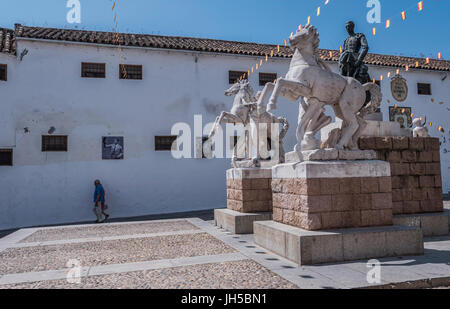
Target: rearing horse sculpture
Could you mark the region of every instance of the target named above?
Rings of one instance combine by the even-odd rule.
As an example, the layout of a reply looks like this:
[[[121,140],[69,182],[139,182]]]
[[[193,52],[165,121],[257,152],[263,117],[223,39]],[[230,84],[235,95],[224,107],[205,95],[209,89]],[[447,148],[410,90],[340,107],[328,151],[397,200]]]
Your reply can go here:
[[[290,46],[296,49],[288,72],[285,78],[279,78],[276,83],[267,84],[258,103],[261,109],[264,105],[264,101],[269,93],[273,88],[273,92],[267,107],[268,110],[276,109],[277,100],[280,95],[296,103],[302,96],[304,100],[304,113],[300,114],[299,128],[297,134],[298,143],[295,150],[299,153],[304,149],[304,140],[308,127],[316,128],[321,126],[325,123],[323,117],[323,106],[328,105],[333,107],[336,117],[343,119],[342,133],[335,148],[357,150],[357,138],[366,125],[363,117],[377,109],[381,105],[382,95],[379,86],[373,83],[362,84],[352,77],[344,77],[328,70],[318,56],[319,35],[315,27],[309,25],[290,36]],[[371,101],[364,107],[366,96],[366,90],[371,92]]]
[[[235,95],[233,105],[230,112],[223,112],[216,119],[206,143],[209,147],[218,129],[222,123],[242,124],[247,130],[251,131],[245,145],[239,144],[234,147],[232,163],[232,167],[251,167],[258,166],[262,160],[260,151],[265,148],[268,150],[267,144],[269,140],[274,143],[278,143],[278,146],[272,147],[278,150],[279,162],[283,163],[285,159],[285,155],[283,145],[283,140],[289,128],[289,122],[284,118],[278,117],[268,112],[265,108],[259,108],[257,101],[261,93],[254,97],[254,91],[247,80],[241,80],[234,84],[232,87],[225,91],[225,95],[230,96]],[[279,125],[283,126],[278,136],[273,136],[272,125],[276,125],[279,130]],[[246,152],[247,157],[244,159],[248,162],[236,162],[243,158],[238,158],[238,151],[241,155]],[[245,149],[240,148],[239,151],[237,146],[245,146]],[[252,148],[254,157],[250,159]],[[261,134],[264,129],[266,134]]]
[[[217,131],[222,123],[237,124],[241,124],[245,127],[247,127],[250,121],[250,113],[255,100],[254,95],[254,91],[250,86],[248,80],[242,80],[237,82],[233,85],[229,89],[225,91],[225,96],[235,96],[232,107],[231,111],[227,112],[223,111],[220,116],[216,118],[215,122],[209,135],[207,143],[212,143],[212,139],[216,134]],[[233,150],[232,166],[234,166],[238,160],[238,149],[239,143]],[[239,149],[241,153],[243,149]]]

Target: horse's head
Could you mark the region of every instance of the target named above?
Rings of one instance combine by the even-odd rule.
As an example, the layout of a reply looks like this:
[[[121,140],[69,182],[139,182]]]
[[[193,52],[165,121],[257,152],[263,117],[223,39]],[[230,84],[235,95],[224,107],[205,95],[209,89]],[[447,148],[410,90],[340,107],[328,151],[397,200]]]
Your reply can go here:
[[[304,49],[308,47],[312,47],[314,52],[318,51],[319,44],[320,42],[319,38],[319,34],[316,28],[310,24],[298,31],[289,38],[290,46],[295,49],[296,48],[300,50]]]
[[[245,101],[250,102],[254,101],[254,91],[250,84],[247,80],[241,80],[236,83],[227,90],[225,92],[225,96],[230,96],[238,94],[238,93],[242,93],[243,97]]]
[[[235,95],[240,91],[241,87],[240,81],[238,81],[238,82],[232,85],[229,89],[225,90],[225,94],[226,96],[230,96]]]

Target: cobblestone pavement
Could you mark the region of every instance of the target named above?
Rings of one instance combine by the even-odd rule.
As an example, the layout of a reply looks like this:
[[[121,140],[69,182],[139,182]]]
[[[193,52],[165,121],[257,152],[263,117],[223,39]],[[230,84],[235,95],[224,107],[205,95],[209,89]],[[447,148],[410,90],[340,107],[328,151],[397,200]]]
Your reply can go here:
[[[146,234],[173,231],[194,230],[198,228],[185,220],[175,220],[171,221],[166,221],[149,223],[133,224],[94,225],[90,226],[59,228],[50,228],[37,231],[30,236],[20,242],[26,243],[57,240],[66,240],[83,238],[109,236],[129,235],[140,234]]]
[[[67,282],[67,280],[57,280],[36,282],[23,284],[7,285],[2,288],[49,289],[47,288],[66,289],[81,288],[90,289],[94,288],[109,289],[123,289],[127,288],[140,289],[153,289],[157,288],[170,289],[195,289],[210,288],[215,289],[219,288],[232,289],[240,288],[249,289],[292,289],[297,288],[295,285],[275,274],[254,261],[246,260],[241,261],[229,262],[171,268],[148,271],[133,272],[99,276],[94,276],[81,280],[81,284],[72,284]]]
[[[367,279],[367,261],[313,266],[299,266],[260,247],[253,242],[253,235],[234,235],[215,226],[213,221],[206,221],[196,218],[182,219],[79,226],[23,229],[6,236],[0,240],[0,289],[35,289],[59,288],[78,289],[105,288],[110,289],[133,288],[142,289],[165,288],[229,288],[256,289],[277,288],[286,289],[309,288],[350,288],[388,286],[398,284],[406,287],[423,288],[450,285],[450,237],[446,236],[427,239],[425,245],[426,256],[381,259],[382,282],[368,284]],[[81,283],[69,283],[74,276],[78,278]]]
[[[68,260],[77,259],[81,265],[92,266],[110,264],[117,264],[185,257],[212,255],[234,252],[235,250],[207,234],[177,235],[145,238],[136,238],[106,241],[98,241],[78,243],[72,243],[61,245],[51,245],[16,248],[9,248],[0,253],[0,274],[7,274],[27,272],[33,272],[65,268]]]

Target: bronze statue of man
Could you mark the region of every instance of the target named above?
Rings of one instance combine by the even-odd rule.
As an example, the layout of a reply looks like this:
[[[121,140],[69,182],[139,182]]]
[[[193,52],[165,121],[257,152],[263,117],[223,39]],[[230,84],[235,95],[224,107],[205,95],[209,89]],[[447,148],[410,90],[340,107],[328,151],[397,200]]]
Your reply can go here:
[[[365,35],[361,33],[355,33],[354,29],[356,25],[351,21],[346,23],[346,27],[349,37],[345,40],[342,53],[341,53],[339,61],[339,70],[341,75],[355,78],[363,84],[367,82],[370,77],[368,77],[368,68],[363,62],[369,50],[369,47]]]

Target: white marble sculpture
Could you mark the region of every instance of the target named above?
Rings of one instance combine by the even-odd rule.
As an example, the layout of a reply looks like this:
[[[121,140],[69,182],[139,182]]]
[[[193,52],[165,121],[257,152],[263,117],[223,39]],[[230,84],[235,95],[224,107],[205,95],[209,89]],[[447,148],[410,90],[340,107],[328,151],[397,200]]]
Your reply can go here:
[[[230,112],[223,112],[217,117],[206,143],[210,145],[218,129],[222,123],[237,124],[241,124],[251,132],[247,142],[243,144],[246,149],[241,149],[241,144],[236,145],[233,150],[232,167],[256,167],[260,166],[261,158],[260,149],[267,148],[267,138],[273,141],[279,143],[279,160],[275,163],[283,163],[285,158],[284,155],[283,139],[287,132],[289,125],[286,119],[281,117],[277,117],[263,108],[259,108],[257,100],[254,96],[254,91],[247,80],[241,80],[236,83],[229,89],[225,91],[225,96],[235,96],[232,108]],[[273,137],[271,126],[273,124],[282,124],[282,129],[279,136]],[[263,133],[261,130],[267,130]],[[259,97],[260,93],[256,95]],[[249,157],[253,154],[252,158]]]
[[[278,79],[276,83],[268,83],[264,89],[258,104],[260,109],[264,107],[266,97],[272,91],[271,97],[269,101],[268,110],[272,110],[276,108],[278,97],[282,96],[293,102],[301,100],[297,136],[298,143],[294,149],[300,156],[302,151],[320,149],[320,143],[314,135],[322,128],[330,123],[331,119],[324,115],[324,106],[329,105],[333,108],[336,116],[344,121],[342,129],[334,135],[337,143],[333,143],[332,147],[341,150],[345,149],[352,150],[358,150],[357,141],[365,125],[364,116],[376,110],[381,105],[382,95],[379,86],[373,83],[362,84],[352,77],[344,77],[331,71],[320,58],[318,53],[319,35],[315,27],[309,25],[290,37],[290,44],[295,51],[286,77]],[[366,98],[366,91],[371,93],[371,101],[363,108]]]
[[[413,121],[413,125],[414,127],[413,132],[413,136],[414,138],[419,137],[429,137],[428,127],[427,129],[426,126],[426,119],[422,124],[422,119],[420,118],[416,118]]]
[[[264,109],[258,108],[258,101],[262,93],[263,92],[258,92],[254,101],[253,102],[250,113],[250,117],[252,130],[252,146],[257,152],[258,161],[261,157],[260,151],[264,149],[268,150],[267,139],[270,139],[274,143],[278,143],[278,157],[277,163],[285,163],[285,153],[283,141],[289,129],[289,124],[286,118],[278,117]],[[282,127],[280,132],[279,130],[279,123]],[[274,134],[279,132],[278,136],[273,136]],[[278,132],[272,132],[273,128]],[[277,126],[272,127],[273,123]],[[273,149],[275,145],[271,145]]]

